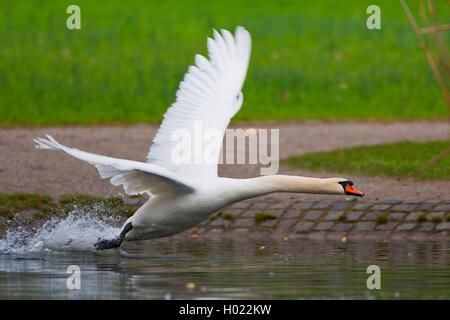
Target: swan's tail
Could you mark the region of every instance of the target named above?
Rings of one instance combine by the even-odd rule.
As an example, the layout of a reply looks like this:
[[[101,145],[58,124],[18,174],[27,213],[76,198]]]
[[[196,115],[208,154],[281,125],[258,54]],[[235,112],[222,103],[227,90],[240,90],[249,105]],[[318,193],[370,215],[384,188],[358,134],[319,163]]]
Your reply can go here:
[[[34,141],[36,143],[35,148],[39,149],[58,150],[63,150],[66,148],[55,140],[52,136],[48,135],[46,135],[47,139],[43,138],[35,138]]]

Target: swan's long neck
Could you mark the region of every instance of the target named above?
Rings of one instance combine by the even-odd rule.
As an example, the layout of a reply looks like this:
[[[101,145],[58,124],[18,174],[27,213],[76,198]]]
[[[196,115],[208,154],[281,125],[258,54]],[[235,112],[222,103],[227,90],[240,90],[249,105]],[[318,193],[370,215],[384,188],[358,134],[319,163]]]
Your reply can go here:
[[[324,179],[295,176],[281,175],[273,175],[269,176],[264,176],[246,179],[227,179],[228,190],[224,196],[229,197],[230,202],[234,202],[259,196],[275,192],[312,193],[315,194],[344,194],[342,187],[337,182],[337,178]]]

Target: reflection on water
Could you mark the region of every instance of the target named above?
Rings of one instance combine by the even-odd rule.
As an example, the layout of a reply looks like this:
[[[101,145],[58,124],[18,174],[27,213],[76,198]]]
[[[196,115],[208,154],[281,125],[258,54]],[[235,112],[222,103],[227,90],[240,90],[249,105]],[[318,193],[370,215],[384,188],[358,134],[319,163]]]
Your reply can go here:
[[[379,243],[366,241],[358,242],[311,241],[303,240],[273,241],[214,241],[198,238],[189,240],[163,240],[129,243],[121,250],[110,250],[101,252],[48,249],[40,252],[11,255],[0,254],[0,299],[26,298],[79,299],[180,299],[222,298],[263,299],[358,298],[393,299],[397,298],[450,299],[450,246],[444,242],[437,243],[401,242]],[[380,265],[382,290],[368,290],[366,286],[366,268],[373,264]],[[81,289],[69,291],[66,287],[66,268],[70,265],[78,265],[81,269]],[[187,283],[195,283],[195,288],[188,289]]]

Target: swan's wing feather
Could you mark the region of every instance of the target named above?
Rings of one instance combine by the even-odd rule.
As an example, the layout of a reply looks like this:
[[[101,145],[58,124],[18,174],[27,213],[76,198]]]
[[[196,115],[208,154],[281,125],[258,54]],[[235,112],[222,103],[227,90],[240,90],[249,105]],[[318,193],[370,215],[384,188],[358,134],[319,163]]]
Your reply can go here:
[[[183,181],[182,181],[166,169],[157,165],[135,161],[114,158],[95,154],[68,147],[60,144],[52,137],[47,134],[47,139],[41,138],[35,139],[36,144],[36,148],[43,149],[60,150],[66,152],[74,157],[94,165],[97,169],[101,178],[105,179],[110,178],[111,184],[117,186],[122,185],[127,194],[131,194],[148,193],[154,195],[189,193],[195,190]]]
[[[222,143],[224,133],[231,119],[239,110],[242,104],[242,95],[241,91],[247,72],[251,48],[251,41],[250,34],[242,27],[237,27],[234,37],[229,31],[222,30],[221,35],[214,29],[214,39],[208,38],[207,44],[210,61],[201,55],[195,55],[195,66],[190,66],[179,86],[176,96],[176,100],[167,111],[147,156],[148,162],[164,167],[177,175],[184,178],[201,177],[216,177],[218,157]],[[216,161],[210,164],[176,163],[172,158],[172,151],[178,142],[173,140],[173,133],[180,128],[189,132],[191,137],[195,137],[195,131],[200,124],[202,133],[209,129],[219,130],[221,136],[213,141],[213,150],[218,150]]]

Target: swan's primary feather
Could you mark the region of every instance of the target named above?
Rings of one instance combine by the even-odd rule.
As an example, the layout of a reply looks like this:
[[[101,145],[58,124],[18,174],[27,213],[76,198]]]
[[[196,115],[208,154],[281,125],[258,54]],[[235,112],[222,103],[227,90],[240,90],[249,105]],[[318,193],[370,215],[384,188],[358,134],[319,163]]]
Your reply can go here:
[[[116,186],[123,185],[125,192],[129,194],[148,193],[154,195],[167,195],[174,196],[181,193],[189,193],[195,190],[188,184],[181,180],[166,169],[154,164],[114,158],[90,153],[62,145],[56,141],[53,137],[47,135],[47,139],[41,138],[33,139],[36,143],[36,148],[43,149],[60,150],[66,152],[74,157],[87,162],[95,166],[103,179],[110,178],[111,184]]]
[[[220,130],[223,135],[231,119],[239,110],[242,104],[243,98],[241,91],[246,75],[250,58],[251,44],[250,34],[242,27],[237,27],[234,38],[230,31],[222,30],[220,34],[214,29],[214,39],[208,38],[207,43],[210,60],[200,55],[195,56],[195,66],[190,66],[182,81],[176,94],[176,100],[167,111],[147,156],[148,162],[164,167],[178,176],[185,178],[208,178],[217,177],[217,162],[210,164],[177,164],[172,161],[172,150],[176,141],[172,141],[172,133],[178,129],[186,129],[194,136],[194,122],[201,123],[203,130],[211,129]],[[214,148],[220,151],[223,139],[219,140]]]
[[[251,41],[250,34],[242,27],[237,27],[234,38],[230,31],[222,30],[220,34],[214,29],[214,39],[208,38],[207,43],[210,61],[200,55],[195,56],[195,66],[190,66],[176,94],[176,101],[167,111],[147,156],[148,163],[113,158],[94,154],[61,145],[55,139],[47,135],[47,139],[35,138],[36,148],[61,150],[77,158],[85,161],[95,166],[102,178],[110,178],[110,182],[114,185],[122,185],[128,194],[134,194],[146,192],[154,195],[188,193],[195,191],[191,184],[184,182],[193,179],[210,178],[217,177],[217,160],[211,164],[175,164],[172,160],[172,151],[176,142],[172,140],[172,135],[175,130],[182,129],[189,131],[193,137],[194,123],[201,123],[203,131],[214,128],[223,134],[231,119],[239,110],[243,101],[243,96],[241,91],[247,72],[251,48]],[[220,149],[223,140],[217,140],[214,149]]]

